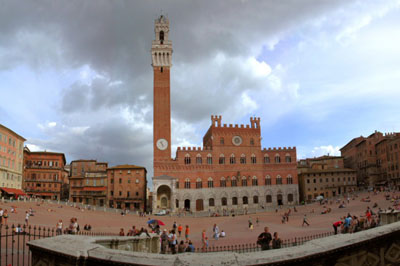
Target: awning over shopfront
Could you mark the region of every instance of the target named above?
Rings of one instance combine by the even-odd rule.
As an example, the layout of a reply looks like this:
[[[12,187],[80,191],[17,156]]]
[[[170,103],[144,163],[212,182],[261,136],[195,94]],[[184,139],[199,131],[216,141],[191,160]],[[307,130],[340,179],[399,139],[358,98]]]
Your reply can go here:
[[[11,196],[15,196],[13,197],[18,198],[20,196],[27,196],[23,191],[19,189],[9,188],[0,188],[0,190],[7,194]]]

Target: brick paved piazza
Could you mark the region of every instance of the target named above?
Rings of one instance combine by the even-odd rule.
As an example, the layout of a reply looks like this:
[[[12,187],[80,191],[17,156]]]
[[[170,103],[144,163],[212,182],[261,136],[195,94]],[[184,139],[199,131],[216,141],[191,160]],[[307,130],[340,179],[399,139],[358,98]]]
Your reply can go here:
[[[365,192],[360,194],[348,204],[346,199],[346,208],[338,208],[338,203],[327,204],[333,211],[328,214],[320,214],[325,209],[318,203],[310,204],[306,206],[297,206],[298,212],[292,212],[288,223],[282,225],[281,220],[282,215],[288,208],[279,209],[277,213],[273,211],[255,214],[232,217],[208,217],[204,218],[184,217],[175,217],[163,216],[159,217],[166,225],[161,228],[171,229],[174,221],[184,226],[189,225],[191,230],[190,237],[194,242],[196,247],[200,247],[201,233],[204,228],[210,240],[209,245],[229,245],[243,243],[254,243],[258,235],[264,226],[269,226],[271,232],[278,232],[282,239],[298,237],[332,231],[332,223],[348,213],[358,216],[363,216],[367,207],[372,207],[375,202],[383,209],[392,206],[392,202],[385,199],[384,194],[379,192],[376,196],[372,193]],[[85,224],[91,224],[93,232],[111,232],[117,234],[122,227],[126,233],[133,224],[137,227],[146,227],[146,222],[149,217],[153,218],[154,216],[140,217],[131,213],[126,216],[121,216],[121,214],[98,211],[82,211],[76,208],[63,205],[62,209],[56,204],[44,203],[39,206],[33,202],[15,202],[13,203],[0,203],[0,208],[6,208],[10,211],[11,206],[17,206],[17,214],[10,213],[8,225],[20,223],[23,224],[25,217],[25,211],[32,207],[35,212],[35,216],[30,217],[30,225],[50,226],[54,227],[58,219],[62,219],[64,223],[64,227],[69,225],[69,221],[71,217],[77,217],[82,231]],[[227,237],[216,240],[212,239],[212,227],[215,222],[220,229],[226,231]],[[302,218],[306,212],[310,225],[309,227],[302,227]],[[255,226],[252,232],[248,227],[248,222],[250,216]],[[370,195],[371,202],[362,202],[361,199]],[[260,221],[259,227],[255,223],[257,216]],[[373,208],[374,213],[378,211],[378,208]],[[398,191],[395,196],[400,196]]]

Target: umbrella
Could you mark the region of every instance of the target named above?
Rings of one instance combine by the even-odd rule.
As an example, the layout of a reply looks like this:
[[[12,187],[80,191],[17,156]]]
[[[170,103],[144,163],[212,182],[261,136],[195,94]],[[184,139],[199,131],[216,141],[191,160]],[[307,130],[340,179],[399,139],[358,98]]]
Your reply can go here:
[[[147,224],[157,224],[161,226],[165,225],[161,220],[153,219],[148,221],[147,220]]]

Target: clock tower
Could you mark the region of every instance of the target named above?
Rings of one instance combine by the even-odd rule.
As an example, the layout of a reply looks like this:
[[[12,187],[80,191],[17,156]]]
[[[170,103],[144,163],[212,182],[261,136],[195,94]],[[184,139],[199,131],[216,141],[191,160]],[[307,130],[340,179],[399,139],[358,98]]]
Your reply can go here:
[[[170,73],[172,53],[172,43],[169,39],[169,19],[162,15],[155,20],[155,40],[152,41],[152,47],[151,51],[152,55],[152,63],[154,78],[154,88],[153,95],[154,99],[153,106],[153,137],[154,165],[158,162],[165,162],[171,160],[171,133],[170,88]]]

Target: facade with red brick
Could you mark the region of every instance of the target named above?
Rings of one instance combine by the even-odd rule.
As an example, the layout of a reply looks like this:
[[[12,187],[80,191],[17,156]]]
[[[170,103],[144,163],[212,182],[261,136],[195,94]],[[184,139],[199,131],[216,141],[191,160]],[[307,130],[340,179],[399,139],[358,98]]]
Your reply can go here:
[[[31,152],[26,146],[24,149],[24,179],[23,186],[25,191],[28,196],[45,199],[59,200],[68,199],[68,172],[64,169],[66,162],[65,155],[61,153],[43,151]]]
[[[387,133],[381,141],[376,144],[375,147],[377,155],[377,165],[378,169],[379,179],[382,185],[388,185],[400,189],[400,170],[399,166],[400,156],[400,133]]]
[[[75,202],[86,204],[103,206],[107,204],[107,182],[108,184],[107,172],[108,164],[104,162],[98,162],[95,160],[75,160],[70,163],[70,175],[69,179],[70,187],[70,201]]]
[[[380,132],[376,131],[367,137],[360,136],[350,141],[350,142],[340,149],[341,154],[344,158],[344,163],[345,167],[353,169],[357,171],[357,181],[359,186],[372,187],[377,183],[381,181],[380,176],[378,171],[377,158],[377,154],[375,146],[377,143],[384,139],[384,135]]]
[[[173,211],[184,209],[194,211],[228,212],[237,209],[262,208],[271,205],[298,204],[298,187],[296,153],[296,147],[270,148],[262,148],[260,118],[252,117],[249,125],[242,125],[222,124],[222,116],[211,116],[211,125],[203,138],[203,147],[178,147],[175,159],[171,159],[170,98],[170,75],[172,48],[172,42],[168,40],[169,20],[162,16],[155,21],[155,32],[156,38],[152,43],[152,63],[154,74],[154,144],[153,210],[167,209]]]
[[[108,198],[108,203],[110,207],[122,209],[141,211],[146,211],[147,187],[147,171],[144,167],[133,165],[118,165],[107,169],[108,186],[107,190]]]

